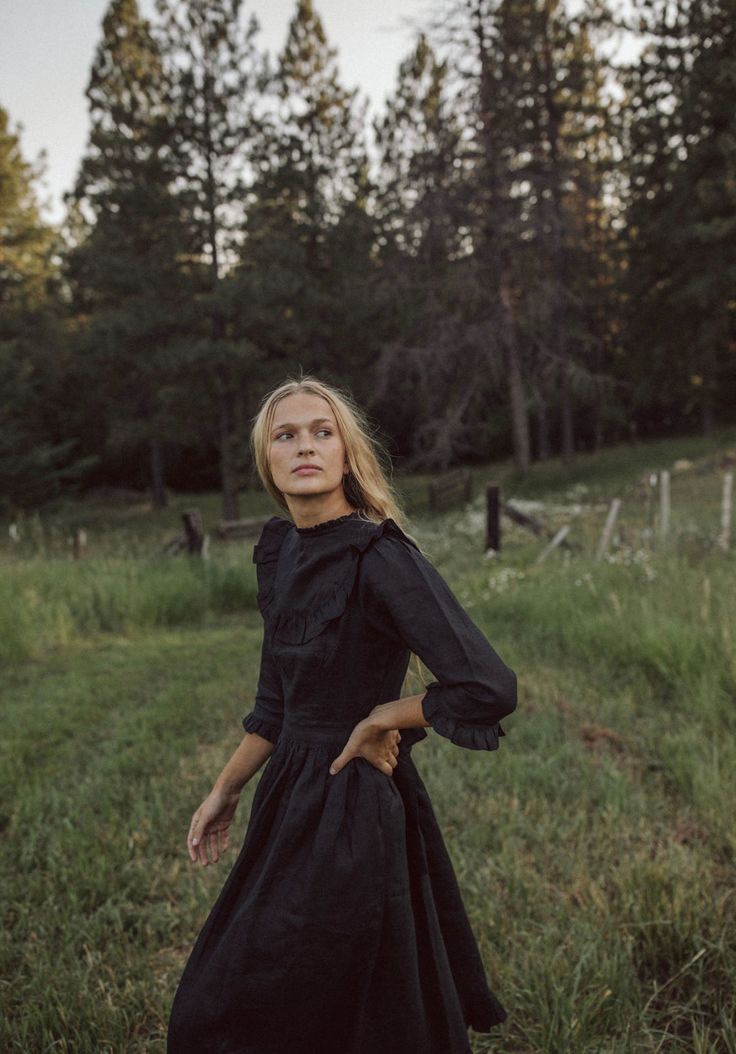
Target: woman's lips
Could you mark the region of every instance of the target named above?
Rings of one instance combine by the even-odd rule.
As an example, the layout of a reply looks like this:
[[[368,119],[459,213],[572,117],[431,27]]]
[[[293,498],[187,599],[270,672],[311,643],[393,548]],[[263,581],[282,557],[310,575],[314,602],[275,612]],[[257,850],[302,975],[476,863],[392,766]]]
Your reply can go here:
[[[322,471],[317,467],[301,467],[294,470],[295,474],[304,474]]]

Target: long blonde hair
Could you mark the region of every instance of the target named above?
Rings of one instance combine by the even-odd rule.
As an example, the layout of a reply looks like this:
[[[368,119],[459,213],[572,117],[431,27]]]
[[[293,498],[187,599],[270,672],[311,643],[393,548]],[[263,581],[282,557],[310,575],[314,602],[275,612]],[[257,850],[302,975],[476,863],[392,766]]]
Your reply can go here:
[[[280,508],[288,512],[288,506],[283,494],[275,485],[269,464],[269,441],[277,404],[286,397],[300,392],[320,396],[329,404],[345,447],[345,455],[349,470],[348,485],[351,493],[345,497],[364,517],[378,523],[390,517],[408,534],[406,527],[407,518],[400,501],[390,481],[391,469],[389,454],[376,438],[366,415],[349,393],[307,374],[295,379],[288,379],[263,397],[258,411],[253,420],[250,443],[253,459],[261,482]]]
[[[302,374],[296,378],[289,378],[265,395],[253,420],[250,436],[250,447],[258,475],[264,487],[282,510],[288,512],[288,506],[283,494],[274,483],[269,464],[269,443],[276,408],[281,400],[290,395],[302,393],[320,396],[329,404],[345,447],[345,455],[349,470],[350,503],[365,518],[378,523],[390,517],[422,551],[419,543],[407,530],[407,518],[400,501],[390,481],[392,471],[389,454],[376,437],[366,415],[349,392],[322,381],[309,374]],[[418,656],[414,655],[417,676],[422,677]]]

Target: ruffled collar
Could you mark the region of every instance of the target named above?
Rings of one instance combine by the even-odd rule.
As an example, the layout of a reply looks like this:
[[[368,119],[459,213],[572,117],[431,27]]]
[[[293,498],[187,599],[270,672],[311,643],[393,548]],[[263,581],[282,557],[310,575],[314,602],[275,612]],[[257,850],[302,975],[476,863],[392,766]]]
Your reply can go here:
[[[324,521],[308,527],[301,527],[293,526],[297,533],[303,536],[308,537],[317,535],[333,529],[345,522],[357,519],[364,519],[359,510],[353,510],[352,512],[335,518]]]
[[[327,623],[342,614],[354,586],[361,554],[385,531],[394,534],[410,544],[415,544],[390,517],[379,523],[367,519],[357,511],[301,530],[284,517],[273,516],[265,525],[253,552],[253,562],[257,564],[258,591],[257,602],[267,628],[276,640],[291,644],[302,644],[321,632]]]

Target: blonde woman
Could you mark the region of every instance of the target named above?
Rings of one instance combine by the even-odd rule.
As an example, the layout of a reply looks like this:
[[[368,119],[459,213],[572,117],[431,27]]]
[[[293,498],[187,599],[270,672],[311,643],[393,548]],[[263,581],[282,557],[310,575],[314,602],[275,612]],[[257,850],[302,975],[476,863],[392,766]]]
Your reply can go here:
[[[506,1011],[491,990],[431,801],[409,753],[430,727],[462,748],[495,750],[503,733],[498,721],[516,708],[516,677],[495,652],[413,538],[402,527],[403,517],[363,413],[346,394],[310,376],[287,381],[264,398],[250,436],[259,476],[285,516],[267,521],[253,552],[264,631],[260,671],[253,709],[242,719],[246,735],[192,819],[186,842],[191,860],[206,867],[224,852],[241,789],[269,759],[256,788],[243,845],[186,963],[171,1009],[166,1054],[470,1054],[468,1028],[485,1033],[506,1018]],[[399,697],[412,651],[436,676],[423,693]]]

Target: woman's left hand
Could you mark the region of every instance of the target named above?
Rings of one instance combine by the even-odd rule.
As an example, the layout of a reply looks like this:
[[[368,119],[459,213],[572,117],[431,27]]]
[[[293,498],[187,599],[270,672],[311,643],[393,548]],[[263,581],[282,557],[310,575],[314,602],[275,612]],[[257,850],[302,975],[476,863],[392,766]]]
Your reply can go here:
[[[353,757],[362,756],[382,772],[391,777],[398,762],[398,747],[401,737],[398,729],[388,730],[377,728],[374,719],[369,715],[356,725],[342,751],[330,767],[330,774],[337,774]]]

